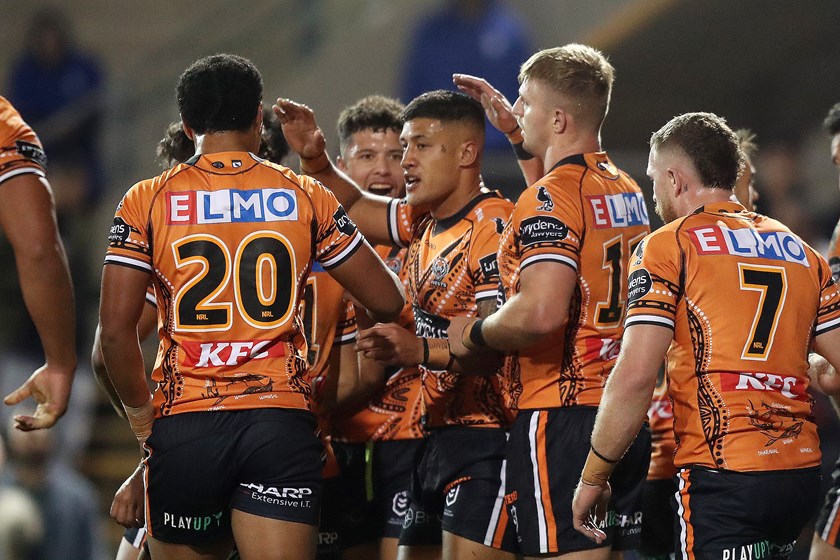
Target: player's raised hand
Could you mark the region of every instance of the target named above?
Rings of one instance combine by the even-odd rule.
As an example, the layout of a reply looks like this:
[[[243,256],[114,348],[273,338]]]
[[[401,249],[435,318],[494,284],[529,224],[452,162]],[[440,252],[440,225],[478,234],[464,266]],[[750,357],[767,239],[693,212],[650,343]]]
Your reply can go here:
[[[30,415],[17,414],[14,418],[16,428],[23,431],[29,431],[50,428],[65,413],[70,395],[75,368],[71,367],[64,368],[45,364],[33,373],[27,381],[17,389],[5,397],[4,401],[6,405],[14,406],[31,397],[37,404],[34,414]]]
[[[291,149],[304,159],[314,159],[324,153],[326,145],[325,138],[315,119],[314,111],[307,106],[288,99],[278,98],[276,103],[272,108],[281,124],[284,135]]]
[[[512,113],[512,105],[503,94],[482,78],[464,74],[453,74],[453,82],[460,91],[480,102],[490,123],[497,129],[507,135],[514,133],[519,127],[515,117]]]

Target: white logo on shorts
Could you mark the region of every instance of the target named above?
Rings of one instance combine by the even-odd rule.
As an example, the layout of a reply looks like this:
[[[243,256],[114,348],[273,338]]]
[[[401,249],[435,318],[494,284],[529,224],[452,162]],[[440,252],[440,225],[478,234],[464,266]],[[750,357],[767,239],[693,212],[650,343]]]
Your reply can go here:
[[[456,485],[454,488],[450,489],[446,496],[445,500],[446,506],[451,507],[456,501],[459,493],[460,485]]]
[[[392,510],[396,515],[400,517],[404,517],[408,508],[408,500],[407,491],[402,491],[394,494],[392,504]]]

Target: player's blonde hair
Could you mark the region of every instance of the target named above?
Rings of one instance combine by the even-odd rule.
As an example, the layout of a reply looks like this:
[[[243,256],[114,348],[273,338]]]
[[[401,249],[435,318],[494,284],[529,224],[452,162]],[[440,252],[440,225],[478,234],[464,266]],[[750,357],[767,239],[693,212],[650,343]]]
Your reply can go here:
[[[566,103],[565,110],[569,112],[581,122],[599,129],[608,111],[615,70],[602,53],[596,49],[583,44],[569,44],[564,46],[541,50],[529,58],[521,67],[518,80],[521,84],[526,80],[537,80],[553,89]]]

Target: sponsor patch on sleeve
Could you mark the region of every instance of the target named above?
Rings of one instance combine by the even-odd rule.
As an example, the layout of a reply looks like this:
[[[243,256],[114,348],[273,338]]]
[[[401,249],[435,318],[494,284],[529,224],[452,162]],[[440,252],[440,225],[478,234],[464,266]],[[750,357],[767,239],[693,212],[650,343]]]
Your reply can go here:
[[[494,276],[498,276],[499,273],[497,257],[496,253],[491,253],[479,259],[479,264],[481,268],[481,273],[486,279]]]
[[[631,273],[628,279],[628,303],[631,303],[645,296],[650,291],[652,284],[652,279],[649,273],[646,269],[642,268]]]
[[[342,233],[348,236],[354,235],[356,227],[353,221],[349,217],[343,207],[339,206],[338,210],[334,213],[333,218],[336,224],[337,229]]]
[[[130,226],[124,221],[122,217],[116,216],[110,229],[108,237],[109,242],[114,243],[123,244],[128,240],[130,233]]]
[[[16,141],[16,150],[20,155],[29,159],[41,166],[46,168],[47,158],[44,150],[38,145],[20,140]]]
[[[522,221],[520,225],[520,232],[521,244],[524,246],[540,243],[560,241],[566,238],[568,234],[568,226],[558,219],[551,216],[533,216]]]

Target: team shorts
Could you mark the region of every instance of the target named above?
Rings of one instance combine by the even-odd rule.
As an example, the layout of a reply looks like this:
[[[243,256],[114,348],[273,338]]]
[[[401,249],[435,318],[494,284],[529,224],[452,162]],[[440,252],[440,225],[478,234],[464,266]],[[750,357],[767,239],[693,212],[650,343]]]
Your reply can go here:
[[[818,517],[816,525],[815,532],[823,541],[835,547],[840,548],[840,514],[840,459],[839,457],[831,476],[832,482],[825,499]]]
[[[140,528],[127,528],[123,534],[123,539],[127,542],[134,548],[138,549],[144,548],[148,551],[145,527]]]
[[[681,469],[677,476],[678,489],[672,500],[677,516],[674,527],[677,556],[687,559],[739,560],[746,557],[751,560],[784,559],[790,556],[800,532],[816,512],[819,504],[820,473],[818,468],[783,471],[755,472],[731,472],[696,467]]]
[[[665,479],[647,480],[644,485],[642,503],[642,525],[639,552],[650,558],[655,558],[668,556],[674,552],[674,530],[675,514],[671,505],[672,498],[678,489],[674,477]]]
[[[230,510],[234,508],[257,516],[318,526],[322,486],[322,443],[318,437],[315,417],[307,411],[271,408],[245,410],[185,413],[156,419],[147,443],[146,478],[147,532],[156,539],[175,544],[196,544],[208,542],[231,535]]]
[[[417,439],[378,441],[367,444],[332,442],[341,468],[341,496],[342,510],[341,537],[343,545],[346,548],[376,541],[381,538],[399,538],[408,504],[408,492],[413,468],[423,448],[423,440]]]
[[[420,545],[436,545],[442,543],[442,530],[489,547],[517,553],[514,529],[504,505],[505,488],[504,484],[506,431],[502,429],[449,426],[430,430],[425,442],[421,460],[413,470],[409,496],[409,506],[405,516],[399,544],[407,546]]]
[[[597,408],[583,406],[540,410],[520,410],[513,425],[507,451],[507,502],[510,514],[515,524],[521,553],[527,556],[564,553],[610,546],[615,550],[629,550],[638,548],[641,530],[642,491],[649,465],[651,438],[648,426],[644,426],[610,478],[612,497],[605,531],[608,540],[598,545],[574,529],[570,505],[589,451]]]

